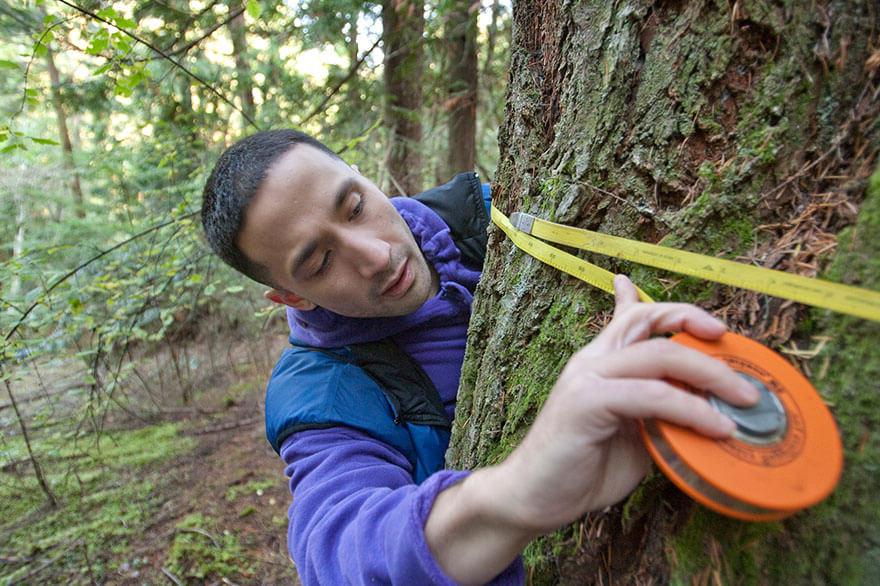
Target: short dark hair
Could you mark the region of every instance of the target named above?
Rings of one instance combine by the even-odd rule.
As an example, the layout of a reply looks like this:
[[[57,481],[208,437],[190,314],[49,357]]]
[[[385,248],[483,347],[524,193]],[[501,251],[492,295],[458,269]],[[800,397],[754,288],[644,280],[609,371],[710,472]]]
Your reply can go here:
[[[238,247],[237,240],[244,220],[246,208],[259,189],[270,167],[284,154],[298,144],[310,145],[337,159],[341,158],[323,143],[308,135],[292,129],[279,129],[258,132],[239,141],[222,153],[204,187],[201,214],[202,223],[206,238],[212,250],[227,264],[257,282],[274,287],[266,267],[249,259]]]

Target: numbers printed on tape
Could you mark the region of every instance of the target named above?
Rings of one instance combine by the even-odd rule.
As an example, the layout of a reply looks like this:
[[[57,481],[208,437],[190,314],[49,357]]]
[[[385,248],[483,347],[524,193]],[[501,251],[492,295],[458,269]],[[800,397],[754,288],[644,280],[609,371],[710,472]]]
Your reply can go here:
[[[582,259],[549,245],[547,241],[715,282],[747,289],[798,302],[880,322],[880,293],[874,291],[711,257],[668,247],[636,241],[554,223],[519,212],[514,223],[492,205],[491,218],[518,247],[539,260],[605,291],[613,293],[613,274]],[[640,290],[641,299],[648,301],[648,296]]]

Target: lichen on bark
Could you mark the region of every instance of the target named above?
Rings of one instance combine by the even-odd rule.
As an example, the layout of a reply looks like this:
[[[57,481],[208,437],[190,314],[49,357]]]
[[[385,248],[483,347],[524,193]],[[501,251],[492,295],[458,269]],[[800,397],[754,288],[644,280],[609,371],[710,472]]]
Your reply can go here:
[[[619,0],[612,2],[521,2],[514,5],[514,37],[506,120],[499,134],[501,156],[492,198],[506,214],[520,209],[560,222],[812,276],[823,271],[830,278],[878,289],[876,238],[865,240],[877,222],[875,194],[862,203],[880,143],[877,56],[878,13],[875,2],[738,1],[724,2]],[[870,341],[877,339],[877,325],[795,305],[773,298],[584,254],[609,270],[628,273],[655,298],[695,301],[728,321],[732,328],[780,349],[825,343],[823,352],[808,360],[794,353],[838,416],[847,451],[847,468],[841,486],[829,502],[779,524],[746,524],[728,520],[695,505],[659,474],[652,475],[625,504],[587,517],[531,545],[526,556],[535,583],[593,583],[722,579],[729,582],[838,581],[877,576],[880,562],[876,491],[878,400],[879,359]],[[475,302],[449,460],[452,466],[473,468],[502,460],[524,435],[569,355],[601,329],[611,307],[611,299],[519,252],[493,228],[484,273]],[[840,232],[837,256],[832,263],[836,233]]]

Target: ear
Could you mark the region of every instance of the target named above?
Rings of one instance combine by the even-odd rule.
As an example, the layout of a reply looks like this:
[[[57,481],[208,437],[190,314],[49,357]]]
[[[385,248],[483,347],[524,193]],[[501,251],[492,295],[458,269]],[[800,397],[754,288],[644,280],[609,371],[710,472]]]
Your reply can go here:
[[[318,305],[293,293],[282,290],[272,289],[264,292],[264,297],[272,302],[285,305],[303,311],[307,311],[315,309]]]

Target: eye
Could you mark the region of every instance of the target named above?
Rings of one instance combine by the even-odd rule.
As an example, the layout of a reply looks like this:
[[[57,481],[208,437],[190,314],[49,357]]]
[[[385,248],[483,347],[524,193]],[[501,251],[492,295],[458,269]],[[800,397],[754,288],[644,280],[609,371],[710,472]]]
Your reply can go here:
[[[352,210],[350,214],[349,220],[352,220],[361,215],[364,205],[363,197],[359,196],[358,202]]]
[[[315,271],[314,276],[319,276],[326,272],[330,264],[331,255],[331,251],[326,251],[322,260],[321,264],[317,270]]]

